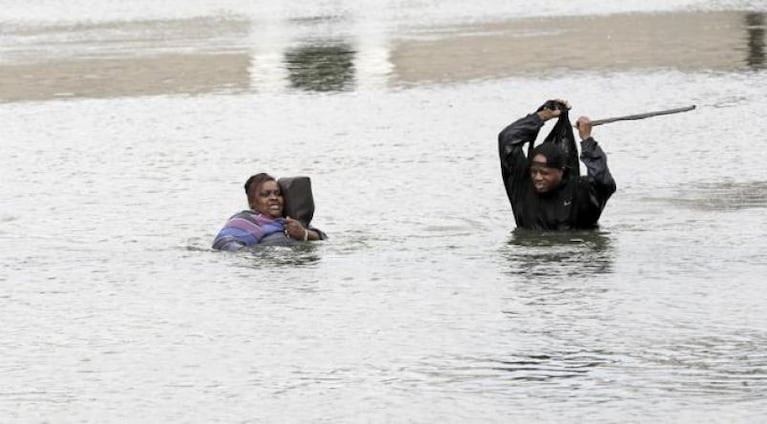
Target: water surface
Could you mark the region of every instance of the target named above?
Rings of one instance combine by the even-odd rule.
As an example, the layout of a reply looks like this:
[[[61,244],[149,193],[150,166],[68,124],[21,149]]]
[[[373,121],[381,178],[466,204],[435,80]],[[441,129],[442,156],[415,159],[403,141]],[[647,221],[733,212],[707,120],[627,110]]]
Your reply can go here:
[[[122,7],[123,20],[110,8],[29,6],[6,0],[0,67],[0,181],[0,319],[0,416],[3,422],[759,422],[766,416],[767,314],[761,290],[767,267],[764,241],[767,176],[763,140],[766,78],[763,61],[763,13],[752,3],[645,2],[601,11],[592,2],[581,2],[587,13],[553,13],[574,5],[544,1],[541,15],[489,19],[472,5],[424,15],[421,4],[387,3],[381,19],[363,18],[353,4],[299,13],[275,12],[270,33],[238,2],[190,5],[176,15],[162,6]],[[496,141],[498,130],[549,98],[562,96],[574,104],[573,114],[597,118],[696,104],[695,112],[597,127],[594,134],[606,151],[619,189],[606,208],[599,231],[552,234],[512,233],[513,219],[499,175]],[[214,235],[230,215],[246,206],[241,183],[259,170],[279,176],[311,175],[317,207],[313,223],[331,236],[328,242],[228,254],[209,250]],[[570,46],[582,46],[584,60],[559,61],[577,57]],[[641,43],[617,30],[628,24]],[[516,7],[514,2],[489,2],[500,10]],[[696,23],[711,29],[696,38]]]

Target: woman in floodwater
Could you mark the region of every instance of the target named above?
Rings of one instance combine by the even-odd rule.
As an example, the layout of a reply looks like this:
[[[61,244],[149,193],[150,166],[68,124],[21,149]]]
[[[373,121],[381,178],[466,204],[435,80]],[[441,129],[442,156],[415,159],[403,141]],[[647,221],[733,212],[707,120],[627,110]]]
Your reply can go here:
[[[321,240],[327,238],[323,232],[310,226],[305,227],[301,222],[291,217],[283,217],[284,199],[279,185],[275,178],[265,173],[259,173],[249,177],[244,186],[250,209],[242,211],[232,216],[218,234],[213,243],[213,248],[219,250],[235,251],[245,247],[260,245],[283,245],[295,241]]]

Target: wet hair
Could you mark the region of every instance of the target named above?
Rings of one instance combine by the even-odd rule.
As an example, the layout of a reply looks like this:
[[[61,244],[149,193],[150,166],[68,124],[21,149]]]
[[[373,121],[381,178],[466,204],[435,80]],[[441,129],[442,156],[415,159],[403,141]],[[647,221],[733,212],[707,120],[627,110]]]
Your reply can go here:
[[[532,165],[534,157],[539,154],[544,156],[546,159],[545,165],[546,167],[562,169],[566,167],[566,155],[562,148],[551,142],[545,142],[534,148],[529,158],[530,164]]]
[[[270,175],[266,173],[259,173],[249,177],[245,182],[244,187],[248,201],[249,206],[255,197],[256,191],[258,189],[267,181],[276,181],[276,179]]]

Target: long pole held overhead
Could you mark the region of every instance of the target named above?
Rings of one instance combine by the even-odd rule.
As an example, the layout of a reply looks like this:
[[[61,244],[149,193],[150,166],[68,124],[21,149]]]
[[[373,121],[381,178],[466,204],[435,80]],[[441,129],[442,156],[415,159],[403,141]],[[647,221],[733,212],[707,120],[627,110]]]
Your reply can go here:
[[[691,105],[685,107],[637,114],[615,117],[596,120],[591,121],[592,127],[618,121],[631,120],[636,120],[643,119],[656,116],[679,113],[690,111],[695,109],[697,105]]]

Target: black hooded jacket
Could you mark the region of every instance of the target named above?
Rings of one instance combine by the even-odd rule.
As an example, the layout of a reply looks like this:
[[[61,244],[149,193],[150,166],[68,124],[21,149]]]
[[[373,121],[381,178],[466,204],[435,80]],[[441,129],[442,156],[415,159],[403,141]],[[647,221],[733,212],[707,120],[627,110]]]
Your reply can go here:
[[[559,186],[551,192],[541,194],[535,191],[530,175],[528,159],[523,152],[524,143],[533,143],[544,123],[537,114],[533,113],[514,122],[501,131],[498,138],[502,177],[518,228],[541,230],[567,230],[595,228],[608,199],[616,190],[616,184],[608,168],[605,154],[594,139],[590,137],[581,141],[581,150],[580,159],[587,168],[587,176],[578,176],[578,169],[567,169]]]

